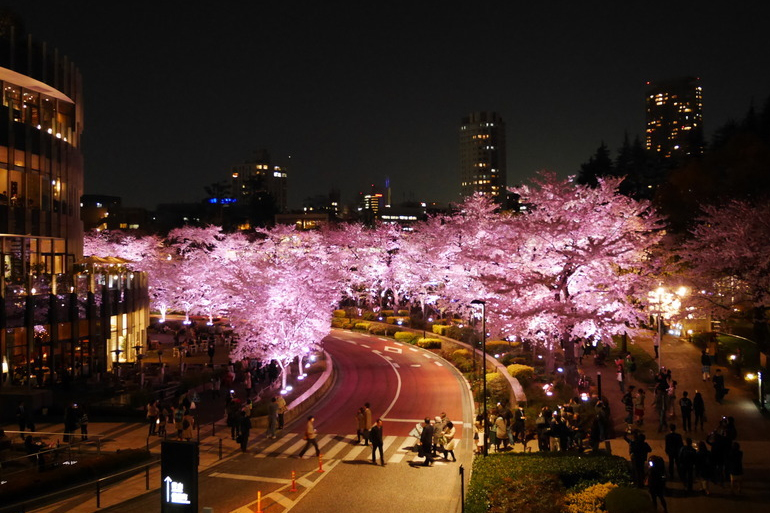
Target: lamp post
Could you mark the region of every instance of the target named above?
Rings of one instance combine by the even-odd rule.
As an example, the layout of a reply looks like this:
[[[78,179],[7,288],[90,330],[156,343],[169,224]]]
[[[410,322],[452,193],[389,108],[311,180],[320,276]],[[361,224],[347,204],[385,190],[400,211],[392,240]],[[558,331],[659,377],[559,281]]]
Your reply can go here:
[[[483,454],[486,458],[488,454],[488,424],[487,401],[486,365],[486,324],[485,301],[481,300],[474,300],[470,302],[473,305],[481,305],[482,311],[482,374],[483,396]]]

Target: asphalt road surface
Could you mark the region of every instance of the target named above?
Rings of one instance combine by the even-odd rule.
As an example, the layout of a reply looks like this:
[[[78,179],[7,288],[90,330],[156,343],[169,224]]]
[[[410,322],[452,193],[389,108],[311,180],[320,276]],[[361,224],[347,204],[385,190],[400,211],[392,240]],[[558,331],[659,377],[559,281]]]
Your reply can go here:
[[[240,454],[202,473],[199,479],[199,506],[212,507],[214,512],[293,512],[297,513],[356,512],[460,511],[460,465],[469,470],[472,459],[472,400],[467,384],[452,365],[431,353],[393,340],[337,330],[323,341],[338,369],[337,381],[326,397],[307,413],[314,415],[322,457],[318,459],[311,447],[303,460],[295,457],[304,445],[305,416],[292,424],[275,440],[267,440],[261,433],[245,454]],[[444,411],[456,426],[461,442],[456,452],[458,462],[438,459],[432,467],[425,467],[413,448],[416,440],[408,434],[422,418],[439,416]],[[383,417],[386,466],[372,465],[370,448],[356,443],[356,410],[368,401],[374,418]],[[160,510],[160,491],[155,491],[103,511],[147,513]]]

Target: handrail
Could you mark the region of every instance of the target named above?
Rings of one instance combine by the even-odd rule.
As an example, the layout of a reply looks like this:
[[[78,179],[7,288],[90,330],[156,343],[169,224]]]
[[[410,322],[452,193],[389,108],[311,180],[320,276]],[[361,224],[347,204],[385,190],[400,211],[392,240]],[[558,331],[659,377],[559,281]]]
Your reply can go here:
[[[160,458],[154,458],[152,462],[147,463],[84,483],[73,486],[31,499],[20,501],[10,505],[0,506],[0,513],[22,511],[26,511],[30,505],[41,503],[48,504],[52,499],[62,495],[70,495],[78,491],[95,485],[96,502],[97,508],[100,508],[101,494],[101,489],[102,483],[116,478],[126,474],[134,474],[144,469],[146,476],[146,490],[150,490],[149,475],[150,468],[160,463]]]

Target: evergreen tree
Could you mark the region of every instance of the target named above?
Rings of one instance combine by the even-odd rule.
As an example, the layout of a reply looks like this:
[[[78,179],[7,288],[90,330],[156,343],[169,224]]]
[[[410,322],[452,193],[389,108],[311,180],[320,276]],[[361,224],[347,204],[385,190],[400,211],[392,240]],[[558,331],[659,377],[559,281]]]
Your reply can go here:
[[[586,163],[582,164],[577,179],[577,183],[581,185],[588,185],[595,188],[598,184],[598,179],[602,178],[615,176],[615,172],[613,163],[610,157],[610,153],[606,144],[602,141],[595,154]]]

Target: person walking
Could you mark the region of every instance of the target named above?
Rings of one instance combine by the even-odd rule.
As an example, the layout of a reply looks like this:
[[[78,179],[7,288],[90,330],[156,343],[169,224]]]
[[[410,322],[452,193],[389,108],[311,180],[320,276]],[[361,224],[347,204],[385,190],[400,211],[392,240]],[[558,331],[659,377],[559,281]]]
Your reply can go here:
[[[635,385],[629,385],[628,389],[622,397],[621,400],[624,406],[626,414],[625,421],[627,425],[627,431],[630,430],[632,425],[634,421],[634,395]]]
[[[79,417],[78,422],[80,426],[81,436],[81,441],[88,441],[88,425],[89,419],[85,407],[81,406],[78,409]]]
[[[360,444],[364,435],[365,424],[364,415],[364,407],[360,407],[357,411],[355,415],[356,421],[356,431],[357,437],[356,444]]]
[[[693,488],[693,478],[697,455],[696,449],[692,446],[692,439],[688,437],[680,450],[678,457],[678,472],[683,485],[688,492],[692,492]]]
[[[705,404],[702,396],[700,392],[696,390],[692,403],[693,403],[694,421],[694,429],[698,429],[699,426],[702,432],[703,428],[705,419]]]
[[[705,381],[710,378],[711,361],[711,357],[708,353],[707,349],[702,350],[701,358],[702,376],[702,380]]]
[[[687,390],[682,393],[682,397],[679,402],[680,410],[682,418],[682,423],[683,431],[687,432],[691,431],[692,427],[692,420],[693,402],[689,399]]]
[[[498,415],[494,422],[495,432],[496,436],[495,443],[495,448],[498,453],[501,449],[500,450],[501,443],[503,446],[503,450],[507,449],[507,445],[508,440],[507,433],[507,428],[505,420],[502,415]]]
[[[710,495],[710,488],[709,484],[713,477],[712,465],[711,460],[711,456],[705,441],[699,442],[695,460],[695,476],[699,479],[703,491],[706,495]]]
[[[424,420],[423,429],[420,436],[420,455],[424,456],[425,460],[423,464],[425,466],[432,466],[433,464],[432,450],[434,429],[429,418],[427,416]]]
[[[315,417],[311,414],[307,419],[304,437],[306,441],[305,445],[298,455],[299,458],[302,458],[309,447],[312,446],[315,448],[316,453],[316,457],[320,457],[320,450],[316,439],[317,435],[317,432],[314,426]]]
[[[668,472],[669,479],[674,479],[674,469],[679,455],[684,444],[681,434],[676,432],[676,424],[672,423],[669,425],[670,431],[665,437],[665,452],[669,459]],[[680,479],[682,477],[680,473]]]
[[[658,456],[651,456],[649,460],[649,467],[647,479],[649,493],[651,497],[653,507],[657,512],[657,503],[659,499],[664,513],[668,513],[666,500],[665,499],[666,487],[665,464],[662,458]]]
[[[721,369],[716,369],[715,374],[712,379],[714,390],[715,388],[715,395],[717,403],[721,404],[724,397],[728,392],[729,390],[725,388],[725,384],[724,377],[721,373]]]
[[[271,439],[276,439],[276,431],[278,423],[278,410],[279,408],[276,397],[273,397],[268,405],[268,410],[267,414],[268,418],[268,428],[266,436]]]
[[[181,438],[186,441],[191,441],[193,437],[194,420],[189,409],[185,409],[182,419],[182,429]],[[180,406],[180,410],[184,407]]]
[[[372,463],[376,465],[376,454],[379,450],[381,465],[385,466],[383,450],[383,422],[381,418],[378,418],[372,427],[369,433],[369,440],[372,446]]]
[[[642,426],[644,421],[645,407],[645,393],[644,389],[640,388],[637,391],[636,397],[634,399],[634,417],[635,421],[638,426]]]
[[[621,393],[625,393],[625,374],[624,367],[622,364],[617,366],[616,377]]]
[[[249,440],[251,427],[251,418],[247,414],[246,410],[241,410],[240,414],[239,423],[239,441],[242,452],[247,452],[247,448]],[[274,432],[275,422],[273,422],[273,430]]]

